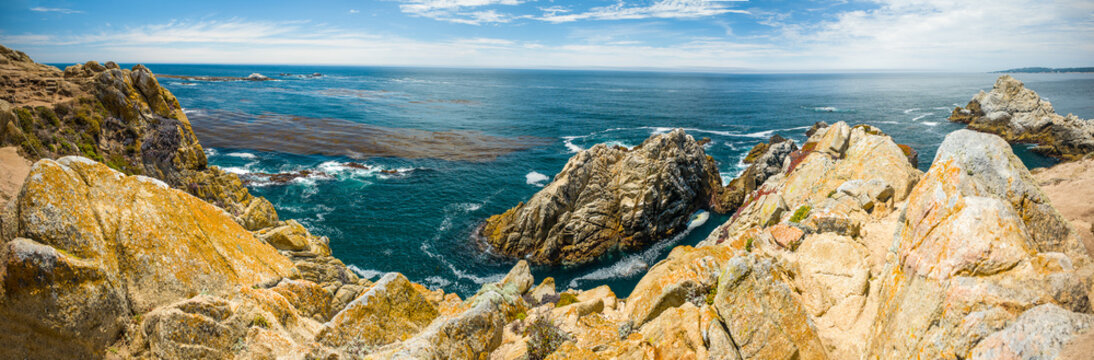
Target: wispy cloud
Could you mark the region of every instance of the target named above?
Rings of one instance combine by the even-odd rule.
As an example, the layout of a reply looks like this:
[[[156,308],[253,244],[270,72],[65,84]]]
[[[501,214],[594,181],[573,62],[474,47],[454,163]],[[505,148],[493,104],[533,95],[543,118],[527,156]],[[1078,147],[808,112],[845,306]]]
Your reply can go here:
[[[436,20],[473,25],[477,25],[485,23],[507,23],[516,17],[512,15],[500,13],[495,10],[471,10],[483,7],[501,5],[518,5],[524,2],[523,0],[401,0],[405,2],[399,6],[401,11],[408,14],[429,18]]]
[[[83,11],[64,8],[59,8],[37,7],[33,7],[28,10],[36,12],[54,12],[58,13],[67,14],[82,13]]]
[[[653,18],[669,19],[674,18],[696,18],[731,13],[749,14],[749,11],[731,8],[726,4],[734,1],[710,0],[659,0],[648,6],[629,6],[621,0],[610,6],[592,8],[588,11],[575,13],[561,12],[557,8],[545,9],[544,15],[533,18],[554,23],[571,22],[581,20],[627,20]]]
[[[350,14],[355,14],[359,13],[359,10],[355,9],[351,9],[347,12]]]

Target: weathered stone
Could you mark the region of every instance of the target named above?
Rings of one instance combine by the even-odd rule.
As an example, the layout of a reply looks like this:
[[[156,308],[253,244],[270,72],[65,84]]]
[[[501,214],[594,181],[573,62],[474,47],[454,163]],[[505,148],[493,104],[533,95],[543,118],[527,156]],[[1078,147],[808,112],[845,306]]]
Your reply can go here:
[[[788,275],[769,260],[750,255],[735,257],[729,260],[719,280],[714,306],[725,323],[726,327],[744,359],[756,358],[763,359],[827,359],[827,354],[810,319],[797,296],[787,283]]]
[[[490,217],[480,232],[494,249],[505,255],[524,257],[533,263],[554,263],[573,264],[586,263],[607,252],[615,249],[634,250],[684,230],[693,212],[708,206],[721,187],[721,180],[714,162],[694,139],[679,129],[665,134],[652,136],[640,145],[628,150],[599,144],[574,156],[552,182],[529,200],[501,214]]]
[[[439,315],[435,308],[420,294],[402,274],[388,273],[373,285],[374,286],[348,305],[331,320],[316,336],[316,340],[328,346],[346,348],[349,353],[368,353],[373,348],[405,339],[418,333],[428,325]]]
[[[971,359],[1056,359],[1064,345],[1077,335],[1087,331],[1094,326],[1094,315],[1077,313],[1065,310],[1053,304],[1044,304],[1026,311],[1005,328],[985,338],[973,349]]]
[[[693,300],[705,302],[710,289],[716,285],[717,277],[726,261],[734,255],[731,249],[713,246],[694,248],[687,246],[681,246],[674,249],[665,260],[661,261],[648,271],[639,281],[625,303],[624,310],[634,327],[638,327],[655,318],[662,312]]]
[[[294,220],[287,220],[284,225],[274,228],[267,229],[258,233],[260,238],[276,248],[280,250],[301,251],[309,249],[307,238],[308,232],[304,227]]]

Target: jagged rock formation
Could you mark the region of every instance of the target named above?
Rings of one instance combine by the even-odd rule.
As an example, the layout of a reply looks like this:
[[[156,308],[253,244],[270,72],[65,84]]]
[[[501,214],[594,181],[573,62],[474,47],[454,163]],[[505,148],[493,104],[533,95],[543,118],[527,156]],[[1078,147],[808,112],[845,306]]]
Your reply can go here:
[[[1094,203],[1088,199],[1094,198],[1094,156],[1088,156],[1086,159],[1059,164],[1050,168],[1039,168],[1032,171],[1037,184],[1050,200],[1054,208],[1078,230],[1088,252],[1094,253]]]
[[[692,213],[701,208],[719,207],[716,199],[721,189],[721,181],[713,159],[706,155],[699,143],[680,129],[665,134],[652,136],[634,149],[598,145],[575,155],[552,181],[526,203],[522,203],[502,214],[490,217],[479,232],[494,250],[505,255],[525,258],[536,264],[579,264],[594,260],[597,256],[616,249],[633,250],[675,234],[684,229]]]
[[[238,217],[240,223],[252,230],[270,226],[277,222],[276,212],[267,200],[251,196],[238,177],[207,165],[206,157],[177,99],[157,82],[156,78],[145,66],[137,65],[131,70],[121,69],[113,61],[102,65],[93,61],[68,67],[63,71],[53,67],[35,63],[23,53],[0,46],[0,86],[7,92],[0,100],[0,145],[18,145],[26,157],[33,160],[71,155],[80,155],[99,161],[127,174],[145,175],[156,178],[223,208]]]
[[[759,143],[751,149],[742,162],[751,165],[737,177],[732,180],[723,190],[719,197],[719,204],[723,205],[726,210],[732,210],[744,203],[746,196],[754,191],[770,177],[781,172],[791,153],[799,150],[794,141],[783,138],[778,135],[774,135],[765,143]]]
[[[1012,142],[1036,143],[1040,145],[1033,149],[1042,154],[1061,158],[1065,160],[1075,160],[1094,151],[1094,121],[1080,119],[1072,114],[1065,116],[1057,115],[1050,102],[1041,98],[1037,93],[1024,87],[1023,83],[1008,75],[1003,75],[998,78],[990,92],[979,91],[965,108],[956,107],[948,120],[967,124],[970,129],[997,134]]]

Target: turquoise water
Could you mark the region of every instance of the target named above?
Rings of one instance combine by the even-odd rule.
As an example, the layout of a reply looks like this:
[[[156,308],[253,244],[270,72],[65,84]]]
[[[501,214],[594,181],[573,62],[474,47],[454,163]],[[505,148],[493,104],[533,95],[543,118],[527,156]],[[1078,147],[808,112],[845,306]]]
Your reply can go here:
[[[515,261],[485,254],[469,236],[486,217],[501,212],[532,196],[578,150],[604,141],[632,146],[671,127],[685,127],[692,136],[712,138],[707,148],[727,180],[742,169],[738,160],[757,142],[775,133],[801,141],[805,129],[815,121],[869,123],[920,151],[920,169],[926,169],[944,135],[962,126],[945,121],[954,105],[964,105],[979,89],[990,89],[996,74],[827,74],[745,75],[629,72],[192,65],[150,65],[157,74],[243,76],[256,72],[282,80],[266,82],[196,82],[161,78],[187,110],[212,163],[241,174],[319,169],[330,176],[304,177],[283,185],[256,183],[251,191],[272,200],[282,217],[296,219],[317,234],[329,236],[334,253],[362,275],[373,279],[387,271],[400,271],[414,281],[467,297],[485,282],[499,280]],[[589,288],[608,283],[622,297],[629,293],[646,267],[663,258],[673,245],[697,243],[727,217],[715,215],[703,225],[640,253],[613,254],[594,264],[572,268],[535,268],[536,279],[552,275],[561,287]],[[1071,74],[1020,74],[1018,78],[1053,102],[1058,112],[1094,118],[1094,76]],[[496,152],[494,160],[474,161],[458,160],[444,148],[429,150],[437,159],[408,155],[430,140],[428,134],[403,135],[400,129],[469,132],[475,151]],[[380,127],[382,132],[346,130],[348,135],[330,143],[303,142],[304,124],[333,128],[352,123]],[[337,149],[346,142],[382,141],[386,156]],[[278,118],[276,133],[246,130],[249,123]],[[1030,167],[1052,164],[1020,145],[1015,147]],[[490,144],[523,136],[527,144],[495,150]],[[324,77],[278,77],[279,73],[310,74],[319,71]],[[352,161],[370,166],[367,170],[344,165]],[[277,150],[280,144],[294,153],[253,149]],[[467,151],[467,147],[452,147],[451,152]]]

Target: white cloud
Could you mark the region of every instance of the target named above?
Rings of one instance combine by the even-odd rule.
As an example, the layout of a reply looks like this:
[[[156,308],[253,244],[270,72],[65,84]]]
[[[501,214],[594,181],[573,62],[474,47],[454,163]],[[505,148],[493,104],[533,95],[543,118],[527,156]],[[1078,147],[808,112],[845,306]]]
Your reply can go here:
[[[359,10],[355,9],[351,9],[347,12],[350,14],[355,14],[359,13]]]
[[[775,23],[781,30],[777,40],[787,41],[788,45],[800,48],[803,62],[822,67],[910,69],[990,70],[1012,67],[1042,65],[1047,66],[1088,65],[1094,54],[1094,4],[1087,0],[1040,1],[1032,0],[997,0],[990,3],[944,0],[875,0],[878,9],[839,13],[835,20],[811,24],[793,24]]]
[[[30,11],[39,12],[55,12],[65,14],[83,13],[81,12],[83,11],[64,8],[56,8],[38,7],[34,7],[29,9]]]
[[[725,4],[733,0],[659,0],[648,6],[628,6],[621,0],[615,4],[603,7],[595,7],[586,12],[574,13],[560,12],[555,8],[549,9],[554,11],[548,11],[544,8],[544,14],[536,19],[554,23],[571,22],[581,20],[613,20],[659,18],[694,18],[711,16],[729,13],[749,14],[747,10],[731,9]]]

